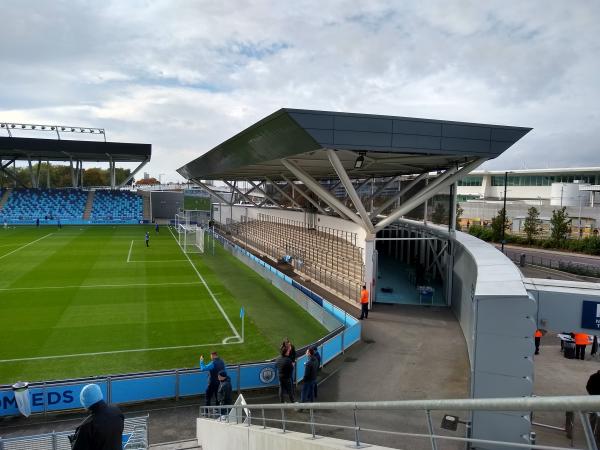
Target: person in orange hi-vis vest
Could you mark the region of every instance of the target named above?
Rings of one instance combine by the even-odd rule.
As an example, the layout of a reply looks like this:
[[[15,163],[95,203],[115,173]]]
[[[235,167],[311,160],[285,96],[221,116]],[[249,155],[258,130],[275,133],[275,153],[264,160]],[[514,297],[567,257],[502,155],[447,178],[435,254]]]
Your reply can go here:
[[[574,337],[576,348],[575,359],[579,359],[584,360],[585,358],[585,348],[589,343],[589,339],[587,334],[583,333],[574,333]]]
[[[539,354],[539,350],[542,334],[541,330],[537,329],[534,334],[535,346],[535,353],[536,355]]]
[[[361,313],[360,320],[369,318],[368,317],[369,297],[369,293],[367,289],[366,290],[366,285],[363,285],[361,291],[361,296],[360,300],[361,306]]]

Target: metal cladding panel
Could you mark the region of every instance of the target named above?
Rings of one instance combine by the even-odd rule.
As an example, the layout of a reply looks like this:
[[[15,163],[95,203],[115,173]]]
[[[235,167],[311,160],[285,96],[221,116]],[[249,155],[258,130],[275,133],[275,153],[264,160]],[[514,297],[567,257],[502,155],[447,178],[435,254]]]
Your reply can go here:
[[[334,126],[336,130],[341,130],[364,131],[380,133],[391,133],[393,129],[393,122],[391,119],[383,118],[374,118],[347,116],[335,116]]]
[[[289,115],[302,127],[308,129],[323,129],[334,130],[334,116],[329,114],[308,113],[290,112]]]
[[[518,140],[527,133],[521,129],[509,128],[503,128],[499,127],[497,128],[492,128],[491,133],[491,140],[496,141],[510,142],[514,142]]]
[[[475,411],[472,417],[472,438],[477,439],[504,441],[512,442],[522,444],[529,444],[529,433],[531,425],[528,415],[516,412],[497,412]],[[472,448],[491,450],[503,450],[512,447],[500,446],[491,444],[483,444],[479,443]]]
[[[491,398],[524,397],[533,395],[533,380],[530,378],[522,378],[514,376],[507,376],[503,373],[490,373],[479,370],[474,371],[475,380],[472,395],[473,398]]]
[[[434,122],[407,120],[398,119],[393,121],[393,133],[413,134],[431,136],[442,136],[442,124]]]
[[[341,131],[336,129],[334,132],[334,144],[349,145],[366,146],[390,148],[392,145],[392,137],[391,133],[378,133],[372,132],[350,131]]]
[[[321,145],[325,146],[326,145],[334,145],[334,133],[333,129],[328,129],[306,128],[306,132]]]
[[[461,151],[472,154],[474,153],[479,154],[491,154],[490,140],[469,139],[445,137],[443,136],[441,145],[443,150],[452,151]]]
[[[452,137],[466,139],[471,139],[490,140],[491,131],[490,127],[467,125],[448,124],[444,124],[442,128],[442,135],[445,137]]]
[[[392,140],[392,147],[403,148],[408,148],[432,150],[441,150],[441,141],[439,137],[429,136],[416,135],[402,134],[394,134]]]
[[[501,334],[485,333],[480,332],[477,336],[478,341],[476,357],[478,367],[483,367],[485,371],[494,372],[492,373],[513,377],[519,375],[524,378],[530,377],[533,372],[533,361],[532,356],[534,352],[534,344],[532,336],[506,336]],[[478,328],[483,324],[478,323]]]

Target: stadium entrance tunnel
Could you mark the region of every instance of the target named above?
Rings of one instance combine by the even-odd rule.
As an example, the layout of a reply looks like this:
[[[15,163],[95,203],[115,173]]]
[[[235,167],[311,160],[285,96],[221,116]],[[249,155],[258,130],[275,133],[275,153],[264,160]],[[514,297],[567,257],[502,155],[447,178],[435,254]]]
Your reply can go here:
[[[374,286],[373,300],[377,303],[406,304],[443,306],[449,305],[451,296],[448,290],[449,247],[447,239],[423,228],[415,227],[405,223],[396,223],[377,233],[375,250],[376,270],[377,277]]]

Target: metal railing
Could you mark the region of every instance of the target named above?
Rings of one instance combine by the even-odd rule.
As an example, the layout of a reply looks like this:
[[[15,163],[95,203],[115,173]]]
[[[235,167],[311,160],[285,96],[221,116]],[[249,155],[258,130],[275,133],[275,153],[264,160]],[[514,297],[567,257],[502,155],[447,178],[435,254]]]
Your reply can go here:
[[[268,424],[274,424],[285,433],[292,429],[306,431],[316,440],[318,430],[341,430],[353,433],[354,448],[360,448],[367,443],[361,438],[364,433],[423,439],[429,441],[432,450],[437,450],[440,443],[446,441],[464,442],[476,445],[491,445],[510,448],[557,450],[574,449],[573,445],[563,446],[540,444],[536,442],[536,433],[532,432],[529,436],[523,436],[522,442],[513,442],[471,437],[470,421],[460,421],[456,416],[443,415],[441,428],[456,432],[458,423],[465,425],[465,436],[457,436],[442,434],[433,427],[432,413],[459,412],[524,412],[531,415],[534,411],[557,412],[572,412],[578,418],[583,430],[585,441],[585,448],[589,450],[598,450],[597,440],[600,430],[599,420],[594,420],[595,428],[591,426],[590,415],[597,416],[593,411],[600,411],[600,396],[563,396],[561,397],[529,397],[507,398],[387,401],[275,404],[242,404],[214,407],[200,407],[200,417],[250,426],[255,425],[266,429]],[[374,411],[385,413],[386,417],[395,412],[423,412],[426,425],[426,432],[409,432],[379,428],[371,428],[361,425],[360,411]],[[325,422],[318,419],[332,417],[341,418],[346,411],[349,424]],[[336,411],[337,414],[314,416],[317,411]],[[292,418],[287,417],[293,411],[302,415],[295,414]],[[398,442],[404,448],[406,444]]]
[[[31,449],[42,450],[71,450],[71,445],[69,436],[74,434],[74,430],[68,431],[56,432],[27,436],[23,436],[7,438],[0,437],[0,450],[27,450]],[[148,428],[148,415],[138,417],[126,418],[124,424],[123,437],[123,450],[135,450],[146,449],[149,447]]]
[[[600,265],[591,264],[572,261],[557,260],[550,257],[546,257],[539,255],[534,255],[512,250],[505,249],[504,254],[517,264],[522,266],[527,265],[538,266],[566,272],[578,275],[597,278],[600,278]]]

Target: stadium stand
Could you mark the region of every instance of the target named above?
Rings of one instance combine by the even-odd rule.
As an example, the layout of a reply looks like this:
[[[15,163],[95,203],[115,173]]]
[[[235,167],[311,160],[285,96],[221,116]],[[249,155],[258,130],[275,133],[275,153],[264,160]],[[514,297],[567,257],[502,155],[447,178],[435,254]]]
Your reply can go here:
[[[19,189],[12,191],[0,212],[0,220],[5,220],[9,223],[34,223],[38,218],[42,224],[56,221],[60,219],[64,223],[77,222],[82,219],[87,193],[80,190],[72,189]]]
[[[362,249],[352,243],[352,236],[340,237],[343,231],[332,229],[309,229],[302,223],[261,214],[260,219],[230,224],[227,231],[237,238],[240,242],[248,245],[278,261],[283,260],[290,263],[296,270],[308,276],[317,282],[332,290],[337,294],[354,301],[359,299],[364,269],[362,258]]]
[[[129,191],[96,190],[90,215],[91,223],[139,223],[143,218],[143,201],[141,197],[134,193]]]

